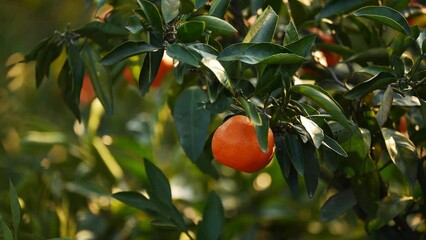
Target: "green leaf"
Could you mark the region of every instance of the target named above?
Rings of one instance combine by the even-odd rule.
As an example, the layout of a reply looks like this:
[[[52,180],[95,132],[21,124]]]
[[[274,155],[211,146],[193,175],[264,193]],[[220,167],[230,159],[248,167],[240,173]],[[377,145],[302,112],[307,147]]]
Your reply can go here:
[[[68,58],[68,62],[70,69],[72,79],[69,79],[73,82],[72,86],[72,97],[75,103],[78,105],[80,101],[80,94],[83,83],[84,73],[84,63],[80,55],[80,52],[78,47],[72,44],[67,47]]]
[[[408,23],[402,14],[394,9],[384,6],[369,6],[361,8],[353,13],[356,16],[365,18],[381,23],[407,35],[407,36],[411,36],[411,31],[410,27]]]
[[[262,125],[262,121],[261,117],[256,108],[256,106],[249,101],[247,100],[243,97],[239,97],[238,99],[248,117],[249,117],[251,122],[255,125]]]
[[[180,0],[179,13],[182,14],[187,14],[191,13],[194,9],[195,8],[195,4],[193,0]]]
[[[224,211],[222,203],[220,198],[215,192],[211,192],[208,197],[206,205],[203,212],[203,217],[202,221],[198,224],[197,229],[197,239],[210,240],[215,240],[220,239],[223,230],[224,220]]]
[[[353,0],[349,1],[331,0],[332,1],[327,1],[327,3],[321,10],[317,18],[318,19],[327,18],[332,16],[344,14],[363,6],[368,5],[366,4],[371,4],[375,1],[367,0]]]
[[[423,120],[426,124],[426,102],[424,100],[420,99],[420,103],[421,103],[420,109],[423,119]]]
[[[316,149],[310,144],[304,144],[303,148],[304,168],[304,177],[307,191],[309,198],[313,198],[314,195],[318,186],[320,171],[320,167],[319,162],[317,157],[318,153]]]
[[[391,85],[388,85],[388,86],[383,96],[382,100],[381,105],[376,115],[376,119],[379,126],[380,127],[382,127],[384,125],[388,118],[392,104],[393,100],[393,96],[394,94]]]
[[[25,60],[23,61],[27,62],[36,60],[39,53],[47,46],[49,42],[52,37],[52,36],[49,37],[44,39],[37,43],[32,49],[25,57]]]
[[[257,94],[268,94],[277,89],[283,86],[283,81],[282,76],[279,65],[272,64],[268,64],[265,68],[261,74],[256,85],[256,86],[255,90]]]
[[[178,135],[180,144],[191,161],[195,162],[202,152],[206,141],[210,119],[210,112],[199,107],[199,104],[207,99],[205,92],[199,86],[193,86],[184,90],[180,95],[176,101],[173,112],[176,130]]]
[[[289,172],[288,177],[284,176],[285,179],[292,193],[295,197],[297,197],[299,192],[299,186],[298,182],[299,182],[298,178],[298,174],[293,165],[290,165],[290,169]]]
[[[70,68],[69,59],[63,66],[58,76],[58,84],[61,90],[63,99],[68,108],[70,109],[76,118],[80,123],[81,120],[81,116],[79,106],[79,99],[81,88],[79,89],[76,88],[71,69]]]
[[[223,19],[228,7],[230,0],[213,0],[209,11],[209,15]]]
[[[99,63],[99,55],[90,45],[86,44],[83,49],[81,53],[83,61],[90,77],[93,87],[98,98],[102,104],[107,114],[112,115],[113,111],[113,103],[112,82],[106,69],[103,65]]]
[[[290,157],[286,149],[285,143],[283,135],[276,135],[274,139],[276,148],[275,151],[275,155],[280,167],[282,175],[286,178],[288,178],[292,167]]]
[[[158,201],[166,206],[170,206],[174,204],[172,204],[172,198],[170,185],[168,180],[164,173],[150,161],[144,158],[145,170],[150,184],[149,195],[152,201]],[[144,201],[142,198],[140,198],[140,201]]]
[[[324,133],[322,129],[313,121],[301,115],[300,114],[300,118],[301,122],[305,129],[308,133],[315,147],[315,148],[320,149],[318,148],[322,145],[324,138]]]
[[[181,25],[180,26],[177,31],[177,37],[180,41],[185,43],[190,42],[194,42],[201,38],[201,37],[204,32],[205,27],[205,23],[201,21],[190,21],[186,22]]]
[[[173,20],[179,15],[180,1],[181,0],[161,0],[161,10],[165,23],[167,24]]]
[[[348,158],[342,160],[340,165],[342,169],[357,172],[355,173],[360,173],[365,164],[365,160],[368,153],[366,148],[366,144],[364,141],[363,135],[360,128],[351,124],[350,127],[342,130],[338,133],[337,137],[337,141],[344,150],[348,155]],[[350,175],[346,177],[351,177]]]
[[[282,46],[270,43],[255,43],[257,44],[249,43],[240,43],[232,45],[227,47],[219,54],[218,59],[220,61],[241,61],[248,64],[257,64],[268,59],[274,60],[274,56],[281,53],[289,53],[289,50]],[[278,55],[277,60],[281,57],[286,61],[286,56],[280,56]],[[293,58],[292,54],[287,57]],[[296,55],[299,59],[301,57]]]
[[[379,47],[377,48],[371,48],[365,51],[360,52],[355,54],[351,56],[346,59],[347,62],[354,62],[362,64],[364,64],[367,62],[373,61],[375,62],[379,62],[384,65],[388,65],[389,57],[387,48]]]
[[[143,211],[150,212],[157,212],[158,210],[154,204],[147,198],[145,196],[138,192],[128,191],[124,191],[122,192],[118,192],[113,194],[112,197],[121,202],[125,204]]]
[[[286,133],[284,137],[285,149],[285,150],[290,158],[291,162],[298,174],[302,176],[304,175],[304,171],[305,165],[303,155],[302,156],[303,151],[302,146],[298,139],[296,135],[288,133]]]
[[[14,240],[14,238],[11,231],[7,225],[2,218],[0,218],[0,222],[3,235],[4,240]]]
[[[329,149],[333,151],[341,156],[346,157],[348,157],[348,155],[344,149],[333,139],[326,135],[324,135],[324,138],[322,144],[323,145]]]
[[[288,49],[293,53],[298,55],[302,57],[306,57],[307,55],[311,53],[311,51],[312,47],[315,42],[317,35],[315,34],[309,34],[300,39],[293,42],[285,46]]]
[[[194,43],[186,46],[188,47],[188,48],[196,52],[200,55],[205,58],[213,57],[217,57],[217,56],[219,53],[215,48],[209,45],[202,43]]]
[[[320,213],[320,219],[323,221],[327,222],[336,219],[342,215],[348,210],[355,206],[357,202],[354,194],[351,188],[346,190],[342,191],[330,197],[324,204],[321,208]]]
[[[393,74],[386,72],[381,72],[369,79],[357,85],[353,88],[345,93],[344,92],[344,96],[346,99],[353,100],[356,98],[360,98],[369,93],[375,90],[385,87],[394,82],[397,81],[397,80]]]
[[[138,0],[138,3],[140,7],[142,12],[141,11],[142,16],[151,26],[153,30],[161,32],[163,31],[163,22],[160,13],[158,9],[154,4],[149,1],[143,0]]]
[[[203,6],[209,1],[207,0],[195,0],[195,8],[198,9]]]
[[[100,22],[94,21],[96,22],[91,22],[87,24],[81,28],[76,30],[76,33],[86,37],[90,37],[92,38],[96,36],[126,36],[128,35],[128,31],[124,28],[120,26],[110,23],[104,22]]]
[[[179,229],[174,222],[171,221],[167,219],[155,219],[150,222],[151,225],[157,227],[161,229],[172,230],[177,230]]]
[[[201,61],[201,56],[196,52],[192,50],[181,44],[176,43],[174,44],[170,44],[167,48],[167,55],[179,61],[190,65],[198,68],[200,66],[199,62]]]
[[[262,124],[260,125],[254,125],[255,129],[255,131],[259,145],[263,152],[265,153],[269,152],[268,151],[269,142],[268,144],[269,137],[268,139],[269,129],[269,122],[267,116],[264,114],[262,114],[260,115]]]
[[[234,87],[232,86],[230,77],[229,77],[221,63],[215,58],[217,57],[203,57],[201,61],[202,65],[206,67],[212,72],[222,85],[232,93],[234,93]]]
[[[21,210],[19,202],[18,194],[17,194],[16,190],[11,181],[9,185],[10,187],[9,195],[10,193],[10,202],[12,217],[12,221],[15,234],[16,235],[19,230],[19,227],[21,219]]]
[[[192,20],[197,21],[201,21],[205,23],[205,27],[206,29],[211,31],[214,35],[217,35],[230,36],[237,32],[237,31],[232,25],[225,21],[217,17],[204,15],[202,16],[198,16],[191,19]]]
[[[290,53],[280,53],[269,56],[261,61],[260,62],[260,63],[269,64],[280,64],[285,65],[296,64],[300,64],[306,61],[306,59],[296,54]]]
[[[141,71],[139,76],[138,83],[141,94],[143,96],[147,93],[148,93],[150,87],[154,81],[158,72],[159,68],[161,64],[162,58],[164,54],[164,50],[160,50],[155,52],[150,52],[145,56]]]
[[[285,29],[284,43],[283,41],[285,47],[286,46],[299,40],[299,35],[296,27],[295,26],[293,21],[290,21],[288,25],[285,26],[286,30]]]
[[[391,129],[385,128],[381,128],[381,130],[385,143],[388,153],[390,157],[393,162],[404,175],[411,187],[415,188],[414,187],[417,177],[418,159],[415,145],[408,139],[404,135],[397,131]]]
[[[373,218],[378,208],[378,203],[381,198],[380,176],[378,171],[376,171],[374,164],[369,156],[366,156],[367,160],[364,163],[363,170],[363,174],[356,170],[356,175],[350,179],[352,188],[356,199],[358,207],[366,213],[367,219]]]
[[[310,99],[327,112],[337,121],[345,127],[349,128],[349,123],[342,111],[341,107],[325,90],[320,87],[315,85],[302,84],[300,85],[294,85],[291,89],[292,91],[302,95]]]
[[[149,52],[157,51],[159,48],[156,47],[143,41],[126,41],[113,49],[109,52],[101,59],[100,63],[104,65],[112,65],[132,56],[133,56]]]
[[[272,8],[269,5],[257,19],[253,25],[249,30],[242,43],[246,43],[253,42],[251,43],[271,42],[273,38],[278,22],[278,16]]]
[[[36,85],[38,87],[40,86],[45,77],[49,77],[50,70],[50,66],[55,59],[59,56],[63,48],[64,47],[57,42],[57,41],[52,38],[51,38],[47,44],[46,46],[39,50],[37,55],[35,71]]]
[[[212,151],[211,145],[212,139],[213,134],[211,134],[206,142],[204,146],[204,149],[202,153],[195,162],[195,165],[204,173],[208,175],[214,179],[217,180],[219,179],[219,174],[217,168],[211,163],[214,158]]]
[[[368,227],[368,232],[373,232],[381,228],[386,225],[390,221],[404,211],[405,211],[408,205],[413,199],[410,197],[405,197],[394,194],[392,194],[383,198],[379,204],[378,211],[377,209],[376,217],[368,222],[367,229]]]
[[[145,28],[142,24],[140,18],[139,20],[139,16],[136,14],[131,16],[130,16],[125,28],[133,34],[136,34],[142,32]]]

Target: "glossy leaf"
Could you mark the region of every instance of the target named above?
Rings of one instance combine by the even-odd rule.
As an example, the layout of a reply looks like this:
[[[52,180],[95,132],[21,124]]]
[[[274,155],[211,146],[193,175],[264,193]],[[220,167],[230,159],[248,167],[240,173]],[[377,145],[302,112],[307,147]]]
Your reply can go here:
[[[318,86],[314,85],[300,84],[302,85],[296,85],[291,88],[292,91],[302,95],[310,99],[327,112],[337,121],[345,127],[349,127],[349,123],[342,111],[341,107],[326,91]]]
[[[294,21],[290,21],[286,26],[284,41],[284,46],[286,46],[299,40],[299,35],[297,30],[293,22]]]
[[[312,47],[315,42],[317,35],[315,34],[309,34],[300,39],[293,42],[285,46],[288,49],[293,53],[303,57],[307,56],[311,51]]]
[[[218,56],[218,60],[223,61],[241,61],[248,64],[257,64],[274,55],[282,53],[290,53],[287,49],[279,45],[274,44],[270,43],[259,43],[255,44],[251,43],[240,43],[238,44],[231,45],[223,50]]]
[[[215,48],[207,44],[201,43],[194,43],[186,46],[188,47],[188,48],[196,52],[204,58],[215,57],[220,53]]]
[[[172,44],[167,47],[167,55],[179,61],[190,65],[196,67],[200,67],[201,56],[196,52],[189,49],[185,46],[184,45],[175,43],[176,44]]]
[[[99,63],[99,54],[90,46],[86,44],[82,51],[81,55],[86,68],[91,80],[93,87],[98,98],[102,104],[107,114],[112,115],[113,109],[113,103],[112,82],[106,69],[103,65]]]
[[[173,20],[179,15],[180,1],[181,0],[161,0],[161,10],[163,17],[164,20],[166,24],[170,23]]]
[[[284,136],[280,135],[276,135],[274,139],[276,148],[275,151],[275,155],[279,164],[281,171],[282,175],[287,178],[288,176],[289,178],[290,170],[292,167],[291,161],[287,151],[286,152],[286,147],[284,139]]]
[[[201,61],[202,65],[206,67],[210,70],[223,86],[227,89],[232,93],[234,93],[234,88],[231,83],[231,80],[221,63],[215,58],[217,57],[203,57]]]
[[[158,51],[154,52],[150,52],[146,54],[139,77],[138,82],[139,88],[142,95],[143,96],[147,93],[148,93],[150,87],[154,81],[158,72],[164,53],[163,49]]]
[[[149,52],[157,51],[159,48],[156,47],[143,41],[126,41],[113,49],[108,53],[101,59],[100,63],[104,65],[112,65],[132,56],[133,56]]]
[[[191,161],[195,162],[202,152],[206,141],[210,119],[210,112],[199,108],[199,104],[207,99],[205,92],[199,86],[195,86],[185,89],[179,96],[174,107],[173,116],[175,121],[175,125],[180,144]]]
[[[385,142],[386,148],[390,157],[393,162],[404,175],[411,187],[414,187],[417,177],[418,159],[415,145],[401,133],[397,131],[387,128],[382,128],[381,131]]]
[[[11,231],[7,225],[1,217],[0,220],[1,228],[4,240],[14,240],[14,238]]]
[[[143,17],[152,27],[153,30],[162,32],[163,28],[163,24],[162,19],[160,13],[158,9],[154,4],[149,1],[145,0],[138,0],[138,3],[141,9]]]
[[[333,139],[326,135],[324,135],[324,138],[322,144],[323,145],[334,152],[344,157],[348,157],[348,155],[344,149]]]
[[[269,144],[268,140],[269,140],[268,136],[269,130],[269,122],[267,116],[264,114],[260,114],[261,120],[262,125],[254,125],[255,129],[255,131],[259,145],[263,152],[266,153],[268,152],[268,148]]]
[[[331,0],[333,1],[328,1],[326,5],[322,8],[318,16],[318,19],[331,17],[332,16],[344,14],[363,6],[373,3],[375,1],[367,0],[355,0],[347,1]]]
[[[149,194],[150,198],[154,201],[158,201],[162,203],[167,206],[168,205],[172,205],[172,198],[170,185],[168,180],[164,173],[150,161],[146,159],[144,159],[145,169],[150,185]]]
[[[381,23],[403,33],[404,33],[408,36],[411,36],[411,30],[409,25],[407,21],[402,14],[394,9],[384,6],[369,6],[361,8],[353,13],[355,16],[362,17]]]
[[[194,42],[201,38],[201,37],[204,32],[205,27],[205,23],[201,21],[190,21],[186,22],[181,25],[180,26],[177,31],[177,38],[182,42]]]
[[[256,20],[249,30],[247,34],[243,40],[243,43],[252,43],[271,42],[273,38],[278,22],[278,16],[272,8],[272,7],[268,6]]]
[[[356,202],[356,198],[351,188],[346,190],[342,191],[330,197],[324,204],[321,208],[320,213],[320,219],[323,221],[327,222],[336,219],[342,215],[348,210],[355,206]]]
[[[178,226],[173,222],[167,219],[155,219],[150,222],[151,225],[161,229],[170,230],[179,230]]]
[[[360,98],[369,93],[373,91],[387,86],[392,83],[396,81],[396,79],[394,75],[390,73],[386,72],[381,72],[369,79],[357,85],[353,88],[344,94],[344,97],[348,99],[352,100],[356,98]]]
[[[412,198],[408,197],[399,196],[395,194],[391,194],[382,199],[379,205],[375,218],[369,221],[367,226],[369,233],[379,229],[384,226],[390,221],[404,211],[405,211],[408,205],[412,200]]]
[[[238,31],[232,26],[232,25],[225,21],[217,17],[204,15],[202,16],[198,16],[191,19],[192,20],[197,21],[201,21],[205,23],[205,27],[206,29],[211,31],[213,34],[218,35],[228,36],[232,35]]]
[[[12,183],[11,181],[9,184],[10,189],[9,192],[9,197],[11,209],[12,217],[12,222],[15,233],[15,234],[18,232],[21,219],[21,207],[20,207],[18,195],[15,188]]]
[[[214,179],[217,180],[219,179],[219,173],[217,169],[212,163],[212,161],[214,158],[212,151],[211,145],[212,137],[214,135],[211,134],[206,142],[204,146],[204,149],[202,153],[195,162],[195,165],[204,173],[208,175]]]
[[[138,192],[128,191],[124,191],[122,192],[118,192],[113,194],[112,197],[121,202],[125,204],[143,211],[152,212],[157,212],[158,210],[154,204],[147,198],[145,196]]]
[[[243,97],[239,97],[238,99],[245,112],[250,119],[251,122],[255,125],[262,125],[262,121],[261,117],[256,108],[256,106],[249,101],[247,100]]]
[[[224,223],[224,211],[222,203],[220,198],[215,192],[211,192],[208,197],[206,205],[203,212],[203,217],[202,221],[198,224],[197,229],[197,239],[214,240],[220,239],[220,237],[222,234]]]
[[[223,19],[227,10],[230,0],[213,0],[209,11],[209,15]]]
[[[87,37],[96,38],[96,36],[106,36],[110,35],[115,36],[126,36],[128,35],[128,31],[122,27],[111,23],[105,22],[99,22],[95,21],[97,22],[91,22],[87,24],[83,27],[75,31],[76,33]]]
[[[302,146],[298,139],[296,135],[288,133],[284,136],[285,149],[292,163],[292,164],[299,175],[303,176],[304,175],[304,171],[305,165],[303,155],[302,156],[303,151]]]
[[[381,105],[376,115],[376,119],[379,126],[380,127],[382,127],[385,123],[387,120],[390,113],[391,108],[393,100],[393,94],[394,94],[391,86],[389,84],[383,96],[382,100]]]
[[[303,126],[308,133],[315,147],[315,148],[319,149],[320,145],[321,146],[324,139],[324,133],[322,129],[313,121],[308,118],[304,117],[305,116],[300,115],[300,119]]]
[[[279,88],[283,85],[283,81],[279,65],[272,64],[268,65],[267,65],[261,74],[256,85],[256,89],[255,90],[257,94],[268,94],[274,90]]]
[[[132,15],[129,19],[126,26],[126,29],[133,34],[136,34],[141,32],[146,28],[142,25],[141,21],[137,15],[135,14],[136,15]]]

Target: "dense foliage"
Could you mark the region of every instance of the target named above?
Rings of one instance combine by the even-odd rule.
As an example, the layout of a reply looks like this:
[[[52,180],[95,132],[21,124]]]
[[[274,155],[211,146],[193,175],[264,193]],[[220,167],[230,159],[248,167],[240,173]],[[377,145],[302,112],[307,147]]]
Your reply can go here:
[[[368,234],[371,239],[419,239],[425,237],[426,149],[426,64],[424,60],[426,48],[425,9],[421,3],[405,0],[304,1],[176,0],[147,1],[104,0],[95,2],[94,21],[75,29],[70,26],[43,39],[12,68],[35,67],[35,84],[39,91],[31,96],[7,93],[19,103],[0,109],[0,120],[3,124],[1,157],[2,195],[1,231],[5,239],[36,239],[66,237],[105,239],[297,239],[365,238]],[[275,135],[275,157],[269,166],[256,174],[244,174],[216,164],[211,151],[211,136],[224,119],[233,114],[247,115],[255,126],[259,146],[265,150],[268,145],[268,127]],[[174,59],[174,69],[168,74],[162,67],[165,55]],[[44,109],[38,117],[34,117],[34,109]],[[167,76],[159,83],[156,75]],[[33,110],[22,110],[33,106]]]

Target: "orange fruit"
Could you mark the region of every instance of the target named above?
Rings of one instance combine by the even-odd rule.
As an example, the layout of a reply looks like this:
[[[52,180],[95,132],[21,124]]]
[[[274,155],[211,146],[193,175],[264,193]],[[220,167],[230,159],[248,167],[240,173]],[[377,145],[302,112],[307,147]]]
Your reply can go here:
[[[263,152],[258,142],[254,126],[253,124],[247,116],[239,115],[235,115],[226,121],[216,129],[212,139],[212,152],[215,159],[221,164],[243,172],[252,173],[259,171],[269,164],[273,157],[275,148],[273,132],[269,127],[268,132],[268,145],[267,152]]]

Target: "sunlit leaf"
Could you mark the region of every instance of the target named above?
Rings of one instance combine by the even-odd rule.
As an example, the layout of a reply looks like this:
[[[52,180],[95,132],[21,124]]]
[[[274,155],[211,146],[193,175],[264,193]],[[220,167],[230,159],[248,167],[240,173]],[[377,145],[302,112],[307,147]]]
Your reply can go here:
[[[229,77],[221,63],[215,58],[217,57],[203,57],[201,61],[202,65],[206,67],[212,72],[222,85],[232,93],[234,92],[234,87],[232,86],[230,77]]]
[[[278,16],[272,8],[272,7],[268,6],[256,20],[249,30],[242,43],[246,43],[253,42],[251,43],[271,42],[275,32],[277,26],[278,20]]]
[[[393,91],[391,86],[389,84],[383,96],[382,102],[380,107],[376,115],[376,119],[379,126],[380,127],[382,127],[384,125],[388,118],[392,104],[393,100]]]
[[[317,149],[322,145],[324,138],[324,133],[322,129],[313,121],[301,115],[300,118],[302,124],[310,136],[314,145]]]
[[[352,189],[346,189],[348,190],[341,191],[334,195],[329,198],[324,204],[321,208],[320,213],[320,219],[323,221],[327,222],[336,219],[342,215],[348,210],[355,206],[356,202],[356,199]]]

